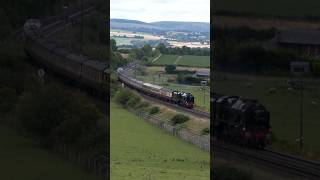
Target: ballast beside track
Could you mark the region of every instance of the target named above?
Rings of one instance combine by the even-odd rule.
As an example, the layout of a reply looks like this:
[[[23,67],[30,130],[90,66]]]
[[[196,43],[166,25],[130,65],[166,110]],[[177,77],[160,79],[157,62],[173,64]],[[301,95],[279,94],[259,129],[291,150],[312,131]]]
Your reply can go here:
[[[317,162],[304,159],[298,157],[285,154],[266,149],[262,150],[252,149],[240,147],[241,146],[232,145],[216,141],[217,140],[212,140],[211,146],[217,156],[224,154],[229,157],[234,156],[243,160],[250,161],[257,163],[261,166],[261,165],[269,168],[275,169],[284,173],[305,179],[316,180],[320,179],[320,162]]]

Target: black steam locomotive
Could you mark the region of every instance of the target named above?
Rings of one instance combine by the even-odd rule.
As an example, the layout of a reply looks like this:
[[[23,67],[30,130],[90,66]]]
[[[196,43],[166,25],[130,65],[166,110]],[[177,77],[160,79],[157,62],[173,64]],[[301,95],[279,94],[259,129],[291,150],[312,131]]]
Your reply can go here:
[[[224,96],[220,94],[213,93],[211,95],[212,101],[211,110],[211,115],[214,121],[214,135],[217,139],[227,141],[245,146],[255,147],[262,148],[268,143],[270,133],[271,133],[269,121],[270,117],[270,113],[266,109],[265,107],[256,100],[252,99],[246,99],[236,96]]]

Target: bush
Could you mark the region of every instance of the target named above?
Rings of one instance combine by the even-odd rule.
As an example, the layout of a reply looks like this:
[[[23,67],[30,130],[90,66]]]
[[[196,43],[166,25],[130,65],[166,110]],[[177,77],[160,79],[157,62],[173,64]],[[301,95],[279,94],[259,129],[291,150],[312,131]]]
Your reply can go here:
[[[120,89],[116,92],[115,99],[116,101],[124,107],[128,107],[137,108],[141,103],[141,98],[136,94],[126,89]]]
[[[129,100],[126,104],[127,107],[133,107],[133,108],[137,106],[141,101],[141,98],[137,95],[134,93],[130,93],[129,98]]]
[[[210,134],[210,128],[206,128],[202,129],[201,135],[202,133],[202,135],[206,135]]]
[[[87,137],[91,137],[95,134],[98,127],[98,122],[102,117],[101,113],[94,104],[90,103],[86,98],[78,94],[76,95],[70,92],[55,86],[47,86],[49,87],[44,87],[35,92],[24,94],[17,106],[17,116],[23,128],[37,139],[40,140],[40,144],[50,147],[55,144],[65,143],[70,144],[76,144],[88,148]],[[95,139],[91,138],[90,140],[94,143]],[[85,140],[87,144],[83,144]]]
[[[176,67],[175,65],[166,65],[165,70],[168,74],[172,74],[175,73]]]
[[[140,103],[136,106],[137,109],[141,109],[146,108],[150,106],[150,103],[144,101]]]
[[[128,101],[130,100],[130,95],[131,95],[129,91],[127,90],[121,89],[117,91],[115,96],[115,100],[120,104],[123,106],[126,106]]]
[[[171,121],[174,125],[179,124],[181,124],[187,122],[189,119],[189,117],[182,114],[178,114],[174,116],[171,120]]]
[[[11,111],[14,108],[16,101],[17,103],[18,97],[15,90],[7,87],[3,87],[5,88],[0,88],[0,113],[7,113]]]
[[[159,107],[154,107],[150,110],[150,114],[155,114],[160,112],[160,111]]]

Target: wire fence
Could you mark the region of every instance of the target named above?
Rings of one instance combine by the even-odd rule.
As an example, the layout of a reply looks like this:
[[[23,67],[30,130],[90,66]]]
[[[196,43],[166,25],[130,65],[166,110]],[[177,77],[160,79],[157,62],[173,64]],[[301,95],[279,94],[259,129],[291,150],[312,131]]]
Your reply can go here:
[[[80,165],[89,171],[93,173],[103,177],[106,180],[109,176],[109,159],[106,155],[98,154],[91,154],[93,153],[78,150],[65,144],[55,145],[54,151],[58,152],[58,153],[62,154],[63,157],[69,161]]]
[[[202,135],[196,134],[185,129],[175,126],[163,121],[164,120],[155,115],[151,115],[147,112],[143,111],[135,111],[135,113],[138,117],[147,121],[153,125],[154,126],[164,130],[171,134],[171,135],[176,136],[185,141],[195,145],[204,150],[209,152],[210,150],[210,139],[209,135]]]

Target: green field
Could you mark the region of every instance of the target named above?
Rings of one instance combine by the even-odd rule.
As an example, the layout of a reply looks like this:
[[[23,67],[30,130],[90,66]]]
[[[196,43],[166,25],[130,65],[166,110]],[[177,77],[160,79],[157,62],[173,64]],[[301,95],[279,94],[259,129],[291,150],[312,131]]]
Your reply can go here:
[[[15,132],[10,129],[6,127],[0,126],[0,159],[1,179],[20,180],[40,180],[44,179],[49,180],[65,179],[72,180],[85,180],[104,179],[95,176],[86,172],[86,170],[79,166],[63,159],[57,154],[49,152],[40,148],[30,140],[22,137]]]
[[[191,180],[208,180],[210,176],[209,153],[205,152],[194,146],[168,134],[161,130],[152,126],[136,116],[123,109],[117,105],[111,102],[111,120],[110,124],[111,157],[111,179],[114,180],[152,180],[176,180],[180,179]]]
[[[255,14],[260,15],[285,16],[297,17],[312,16],[320,17],[320,13],[319,9],[320,5],[320,0],[307,0],[303,1],[297,0],[270,0],[266,1],[260,0],[261,1],[253,0],[219,0],[214,2],[214,4],[216,11],[238,12],[242,12]]]
[[[178,55],[161,55],[161,56],[158,60],[154,61],[154,64],[157,65],[173,65],[177,59],[178,57]]]
[[[251,78],[243,77],[240,75],[234,75],[230,76],[226,76],[222,78],[215,78],[213,86],[214,91],[230,95],[235,95],[258,99],[270,112],[272,131],[276,136],[277,139],[286,141],[298,147],[296,140],[299,136],[300,108],[300,91],[296,90],[289,91],[286,82],[287,78],[259,77]],[[320,140],[319,142],[320,133],[319,129],[320,125],[320,85],[316,80],[315,82],[307,84],[304,93],[304,138],[306,150],[311,150],[317,153],[320,158]],[[268,92],[270,88],[276,88],[276,92],[272,94]],[[251,83],[253,87],[247,87],[246,83]]]
[[[180,57],[177,55],[162,55],[159,59],[153,62],[154,65],[176,65],[181,66],[198,67],[210,67],[210,56],[201,56],[185,55]]]
[[[131,42],[131,41],[136,39],[132,38],[128,38],[116,37],[112,37],[112,40],[113,38],[116,42],[117,46],[122,45],[132,45]]]

